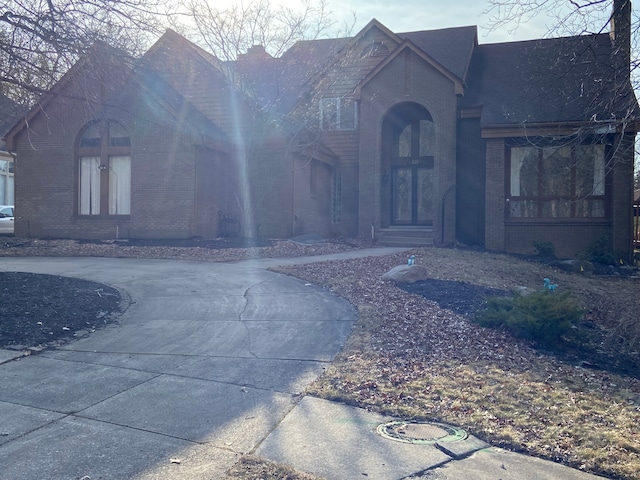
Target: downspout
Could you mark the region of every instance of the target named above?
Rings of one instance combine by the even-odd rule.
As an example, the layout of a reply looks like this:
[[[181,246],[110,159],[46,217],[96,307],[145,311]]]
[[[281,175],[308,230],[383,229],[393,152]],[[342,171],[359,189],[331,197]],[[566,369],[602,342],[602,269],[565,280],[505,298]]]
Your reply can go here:
[[[441,205],[441,244],[444,244],[445,217],[445,210],[446,202],[447,198],[451,192],[455,190],[456,186],[455,184],[454,184],[447,189],[443,195]]]
[[[295,180],[296,170],[295,157],[290,154],[292,163],[291,174],[292,172],[291,181],[292,188],[291,191],[291,223],[292,229],[291,234],[291,238],[294,238],[296,235],[296,225],[297,217],[295,213]]]

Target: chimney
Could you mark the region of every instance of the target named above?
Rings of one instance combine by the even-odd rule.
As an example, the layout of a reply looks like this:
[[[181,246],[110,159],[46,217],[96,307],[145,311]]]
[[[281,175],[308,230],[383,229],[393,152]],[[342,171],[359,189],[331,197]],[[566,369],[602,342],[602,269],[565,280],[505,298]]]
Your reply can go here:
[[[610,35],[613,45],[614,63],[617,77],[623,79],[629,80],[630,76],[631,46],[631,0],[614,0],[613,5],[613,10],[610,22]]]
[[[263,45],[254,45],[247,50],[246,54],[242,54],[238,55],[238,60],[258,60],[269,59],[273,58],[266,50]]]

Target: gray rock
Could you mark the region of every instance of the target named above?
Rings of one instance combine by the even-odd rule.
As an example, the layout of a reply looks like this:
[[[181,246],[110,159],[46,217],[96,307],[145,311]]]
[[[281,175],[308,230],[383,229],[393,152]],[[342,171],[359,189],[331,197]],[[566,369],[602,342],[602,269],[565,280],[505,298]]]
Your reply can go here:
[[[584,260],[564,260],[560,261],[552,262],[551,266],[558,268],[565,271],[579,273],[588,273],[593,272],[593,265],[591,262]]]
[[[429,278],[426,267],[422,265],[401,265],[394,267],[386,273],[382,275],[382,280],[387,281],[392,281],[398,283],[412,283]]]

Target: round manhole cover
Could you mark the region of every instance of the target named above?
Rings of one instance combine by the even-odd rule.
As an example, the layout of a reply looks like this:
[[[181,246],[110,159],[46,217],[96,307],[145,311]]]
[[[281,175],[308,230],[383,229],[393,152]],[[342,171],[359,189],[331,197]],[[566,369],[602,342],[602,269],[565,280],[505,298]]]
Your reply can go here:
[[[449,442],[462,440],[466,439],[468,435],[465,431],[458,428],[438,423],[416,423],[396,421],[383,424],[378,426],[377,431],[380,435],[386,438],[407,443],[418,444],[432,444],[438,442]]]

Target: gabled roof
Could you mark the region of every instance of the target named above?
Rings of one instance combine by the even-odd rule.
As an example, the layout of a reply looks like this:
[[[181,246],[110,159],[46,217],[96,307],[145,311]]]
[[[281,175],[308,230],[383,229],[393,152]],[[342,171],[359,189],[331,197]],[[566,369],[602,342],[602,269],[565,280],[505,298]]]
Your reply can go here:
[[[464,94],[464,85],[462,80],[422,50],[416,46],[409,40],[406,40],[400,45],[368,74],[358,85],[355,90],[355,98],[360,98],[361,89],[370,81],[391,62],[399,56],[403,52],[408,50],[414,53],[437,70],[454,84],[454,89],[456,94]]]
[[[382,32],[386,36],[400,44],[401,40],[397,34],[393,32],[380,22],[374,18],[358,32],[354,38],[353,36],[353,41],[356,42],[360,41],[363,38],[372,30],[376,29]]]
[[[167,29],[163,35],[148,49],[142,57],[147,59],[152,58],[160,50],[171,48],[176,48],[178,51],[191,53],[197,56],[210,65],[219,72],[224,74],[225,70],[224,62],[202,48],[187,39],[171,29]]]
[[[118,98],[127,94],[132,85],[137,85],[142,93],[142,100],[151,112],[157,112],[152,116],[158,124],[169,125],[183,131],[188,131],[208,141],[215,146],[223,146],[228,143],[227,137],[215,124],[191,104],[156,72],[148,68],[144,60],[135,60],[124,53],[99,44],[95,49],[76,63],[50,91],[42,97],[21,121],[15,123],[7,135],[9,147],[14,148],[15,137],[38,115],[42,114],[50,103],[60,96],[79,99],[85,102],[100,101],[99,112],[112,107],[117,109],[121,102]],[[103,83],[107,88],[100,90],[106,93],[104,98],[94,99],[73,97],[64,89],[80,76],[86,82],[104,82],[107,78],[111,83]],[[112,75],[104,75],[105,69],[96,69],[95,64],[103,67],[108,64],[109,73],[116,71],[120,74],[117,79]]]
[[[461,27],[415,32],[399,33],[398,37],[405,40],[409,40],[418,47],[460,79],[465,80],[467,71],[474,49],[477,44],[477,26],[467,26]]]
[[[8,149],[14,149],[15,136],[29,125],[32,119],[43,112],[50,103],[61,96],[72,98],[64,89],[79,75],[93,76],[95,79],[85,79],[85,81],[93,81],[102,82],[105,70],[117,64],[119,77],[123,78],[131,74],[131,67],[135,61],[130,55],[123,51],[110,46],[102,42],[96,42],[88,52],[70,68],[50,90],[39,98],[35,105],[27,112],[20,116],[17,121],[6,134],[5,138]],[[83,98],[88,102],[93,100]]]
[[[612,47],[609,35],[602,34],[561,38],[481,45],[477,47],[468,76],[468,89],[462,107],[482,107],[481,122],[483,126],[583,122],[591,120],[608,120],[628,114],[627,108],[636,104],[631,85],[625,85],[622,91],[615,92],[613,78]]]
[[[201,136],[205,141],[219,149],[225,150],[229,149],[230,142],[226,134],[214,123],[188,101],[154,71],[142,65],[135,67],[135,79],[143,93],[143,100],[150,111],[158,113],[153,116],[155,122],[162,125],[173,127],[180,131],[190,130],[192,134]]]
[[[403,49],[396,47],[409,48],[437,69],[456,84],[456,89],[460,94],[474,48],[477,42],[477,30],[474,26],[395,34],[374,18],[353,37],[333,39],[323,39],[297,42],[279,58],[244,58],[234,62],[234,67],[251,86],[252,92],[263,108],[275,108],[279,114],[287,113],[322,81],[326,79],[327,72],[337,68],[342,69],[343,57],[348,56],[348,49],[372,33],[388,38],[391,51],[386,60],[381,56],[380,63],[375,71],[368,69],[358,78],[354,78],[354,88],[362,81],[366,82]]]

